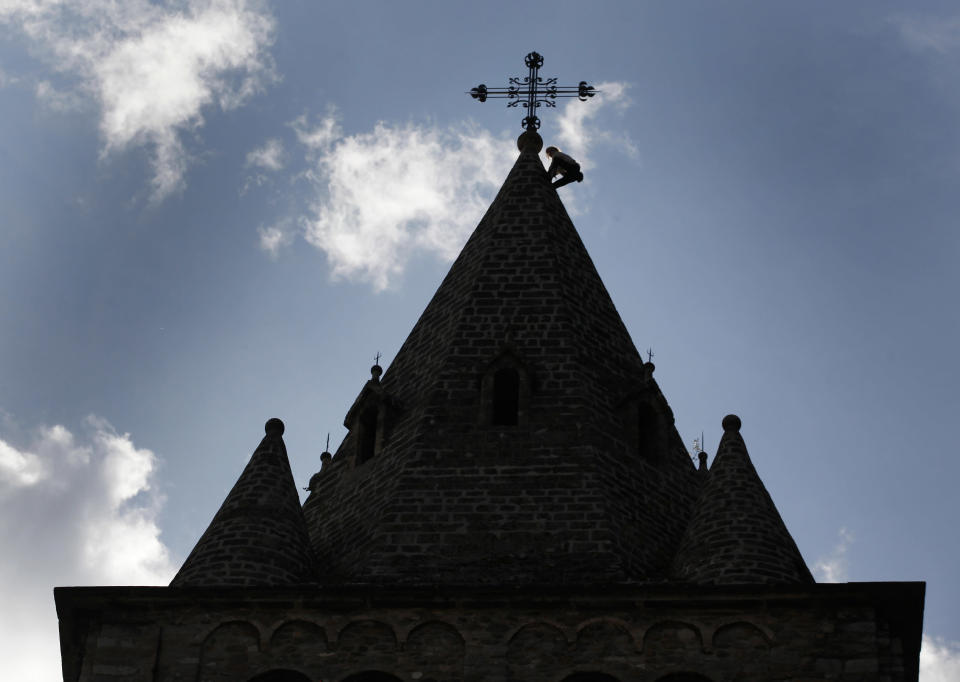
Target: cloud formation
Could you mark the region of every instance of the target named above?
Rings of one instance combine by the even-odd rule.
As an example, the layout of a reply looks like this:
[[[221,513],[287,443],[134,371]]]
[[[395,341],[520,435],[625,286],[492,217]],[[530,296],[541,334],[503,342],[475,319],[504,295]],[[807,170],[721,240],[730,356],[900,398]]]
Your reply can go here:
[[[277,257],[281,249],[291,244],[295,236],[295,232],[291,227],[289,221],[282,221],[274,225],[258,228],[259,241],[260,247],[274,258]]]
[[[281,140],[277,138],[270,138],[262,146],[250,151],[247,155],[245,165],[248,167],[261,168],[268,171],[276,172],[283,168],[285,155],[283,145]]]
[[[312,187],[314,197],[309,214],[300,221],[304,237],[311,244],[326,253],[333,276],[368,282],[377,290],[385,289],[402,273],[410,257],[417,252],[433,254],[447,260],[452,259],[483,214],[515,158],[515,142],[469,126],[445,129],[420,124],[394,125],[381,122],[370,132],[343,137],[334,114],[329,114],[309,127],[302,117],[292,124],[299,140],[305,147],[312,164],[304,176]]]
[[[162,499],[151,486],[158,460],[152,451],[135,446],[129,434],[119,433],[103,419],[90,416],[77,436],[62,425],[38,428],[26,446],[11,445],[6,434],[0,434],[0,544],[4,549],[4,559],[0,564],[1,603],[4,616],[0,621],[0,638],[5,644],[3,675],[11,679],[60,679],[58,632],[52,590],[55,585],[167,584],[176,569],[160,536],[157,518]]]
[[[132,147],[147,146],[152,150],[152,200],[159,201],[182,188],[190,157],[183,136],[203,125],[203,112],[216,105],[224,110],[237,107],[274,78],[271,59],[266,51],[272,41],[274,20],[256,0],[190,0],[180,3],[153,4],[147,0],[89,0],[67,3],[56,0],[7,0],[0,4],[0,20],[25,34],[59,75],[73,81],[68,90],[43,81],[36,88],[38,97],[61,111],[74,107],[78,91],[94,99],[99,106],[103,157]]]
[[[308,183],[307,208],[299,218],[288,218],[258,229],[261,248],[274,257],[300,233],[306,241],[326,254],[333,277],[369,283],[379,292],[393,285],[416,254],[428,254],[446,261],[453,259],[488,207],[517,156],[513,135],[498,136],[467,122],[445,128],[433,125],[378,123],[371,132],[345,135],[334,107],[329,107],[325,115],[312,120],[306,113],[289,122],[303,155],[307,170],[295,174],[295,180]],[[615,142],[618,149],[634,156],[637,149],[622,132],[615,136],[600,129],[597,118],[607,112],[621,114],[630,104],[625,83],[600,83],[601,92],[587,105],[571,100],[557,118],[559,128],[558,141],[586,168],[591,167],[591,155],[599,146]],[[248,166],[274,171],[272,161],[283,149],[278,139],[248,154]],[[266,175],[246,179],[241,196],[252,186],[266,183]],[[571,212],[575,212],[574,196],[564,198]]]
[[[955,682],[960,679],[960,642],[950,642],[942,638],[924,635],[922,639],[920,658],[920,682]]]
[[[628,84],[621,82],[603,82],[596,86],[599,92],[585,105],[575,99],[567,100],[557,120],[559,146],[576,159],[585,170],[593,166],[591,154],[599,145],[612,144],[617,145],[630,156],[635,158],[638,154],[637,147],[625,132],[619,132],[615,135],[595,124],[596,118],[611,111],[620,115],[630,106],[631,101],[627,94]]]
[[[849,546],[854,542],[854,537],[845,527],[841,527],[838,532],[839,540],[828,556],[822,557],[815,563],[813,571],[818,581],[832,583],[848,581],[848,570],[847,553]]]

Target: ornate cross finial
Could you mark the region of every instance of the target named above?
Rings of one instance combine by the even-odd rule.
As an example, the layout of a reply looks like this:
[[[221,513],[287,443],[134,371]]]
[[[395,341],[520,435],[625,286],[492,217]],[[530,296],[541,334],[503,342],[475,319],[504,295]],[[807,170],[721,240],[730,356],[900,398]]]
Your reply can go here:
[[[483,102],[490,98],[505,98],[510,100],[506,105],[513,108],[524,102],[527,109],[527,115],[521,123],[527,131],[536,131],[540,126],[540,121],[536,114],[536,109],[542,105],[556,107],[556,97],[578,97],[582,102],[593,96],[598,92],[585,81],[581,81],[578,86],[557,86],[557,78],[542,78],[537,74],[545,59],[536,52],[530,52],[525,59],[525,64],[530,69],[527,77],[511,77],[509,81],[510,85],[505,88],[489,88],[483,84],[473,88],[469,93],[473,98]]]
[[[648,348],[646,352],[647,352],[648,358],[648,362],[652,362],[652,358],[654,357],[654,352],[653,354],[652,348]]]
[[[379,351],[376,353],[375,360],[375,364],[378,365],[379,365],[379,360],[381,356],[381,354]]]

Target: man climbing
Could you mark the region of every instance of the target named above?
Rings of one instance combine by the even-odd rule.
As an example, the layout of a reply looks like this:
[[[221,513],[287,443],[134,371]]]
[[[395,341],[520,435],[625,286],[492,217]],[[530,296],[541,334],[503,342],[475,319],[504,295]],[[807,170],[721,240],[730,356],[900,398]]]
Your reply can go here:
[[[552,184],[555,189],[575,181],[581,182],[584,176],[580,169],[580,165],[570,156],[560,151],[557,147],[549,146],[545,151],[547,156],[551,161],[548,171],[547,170],[548,178],[552,180],[558,174],[562,177]]]

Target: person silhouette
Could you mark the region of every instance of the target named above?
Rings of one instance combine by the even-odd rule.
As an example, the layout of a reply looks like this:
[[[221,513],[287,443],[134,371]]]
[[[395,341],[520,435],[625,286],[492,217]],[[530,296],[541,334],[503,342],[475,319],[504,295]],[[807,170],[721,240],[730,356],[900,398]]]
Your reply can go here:
[[[548,178],[552,180],[557,175],[561,175],[560,179],[552,183],[554,188],[558,188],[575,181],[580,183],[584,177],[579,164],[570,156],[562,152],[556,146],[548,146],[545,151],[546,155],[551,161],[550,165],[547,171]]]

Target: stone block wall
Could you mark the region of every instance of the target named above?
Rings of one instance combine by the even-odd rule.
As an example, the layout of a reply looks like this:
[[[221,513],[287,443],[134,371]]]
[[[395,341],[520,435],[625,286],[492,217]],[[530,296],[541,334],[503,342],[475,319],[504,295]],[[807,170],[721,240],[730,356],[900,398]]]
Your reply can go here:
[[[153,681],[244,681],[269,671],[287,671],[318,682],[340,682],[370,671],[392,676],[377,678],[435,682],[472,682],[598,680],[626,682],[841,681],[916,682],[923,587],[916,583],[868,583],[840,585],[816,585],[802,589],[768,588],[612,588],[596,593],[535,590],[440,591],[424,587],[395,590],[355,586],[335,590],[179,590],[167,588],[59,588],[57,598],[61,622],[65,680],[86,682]]]

